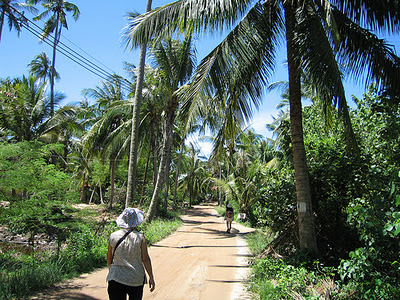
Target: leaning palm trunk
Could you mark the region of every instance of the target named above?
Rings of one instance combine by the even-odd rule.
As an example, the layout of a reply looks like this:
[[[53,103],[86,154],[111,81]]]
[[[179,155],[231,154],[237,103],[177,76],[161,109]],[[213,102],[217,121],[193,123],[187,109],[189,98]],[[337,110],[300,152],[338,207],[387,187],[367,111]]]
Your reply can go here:
[[[170,150],[171,139],[173,127],[175,116],[175,111],[177,107],[178,103],[176,101],[172,101],[171,105],[169,105],[164,122],[163,137],[161,152],[161,158],[158,171],[157,178],[151,201],[146,217],[145,222],[151,222],[157,210],[159,197],[164,182],[166,167],[168,159],[168,153]]]
[[[137,159],[138,139],[139,125],[140,111],[142,96],[142,92],[144,76],[144,72],[146,51],[146,45],[142,44],[140,47],[139,61],[138,70],[139,70],[137,78],[135,94],[133,109],[132,120],[131,140],[130,147],[129,163],[128,172],[127,194],[126,198],[125,207],[129,207],[133,201],[135,192],[136,179]],[[146,12],[151,11],[151,6],[152,0],[147,0]]]
[[[317,246],[315,234],[314,216],[312,208],[310,187],[309,176],[303,137],[302,116],[301,90],[300,71],[300,66],[293,41],[294,41],[294,35],[295,17],[291,5],[286,1],[284,7],[285,8],[286,30],[289,77],[290,122],[291,126],[292,143],[293,157],[296,186],[299,233],[300,249],[309,249],[317,251]]]

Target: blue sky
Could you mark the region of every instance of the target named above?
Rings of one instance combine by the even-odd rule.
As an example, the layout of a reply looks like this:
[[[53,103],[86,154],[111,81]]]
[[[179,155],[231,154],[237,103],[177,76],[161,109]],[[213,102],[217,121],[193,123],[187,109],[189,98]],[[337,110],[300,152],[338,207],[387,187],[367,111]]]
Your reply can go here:
[[[139,0],[129,1],[123,0],[103,1],[69,0],[80,8],[81,17],[75,22],[70,14],[68,20],[68,30],[63,29],[61,41],[65,44],[95,63],[110,72],[114,72],[121,75],[126,75],[123,69],[123,61],[138,64],[138,50],[127,52],[121,42],[121,35],[127,22],[126,18],[127,12],[136,11],[141,13],[145,12],[146,0]],[[51,58],[51,48],[48,44],[38,42],[38,38],[25,30],[18,37],[15,30],[9,31],[6,25],[3,30],[0,46],[0,78],[17,77],[28,74],[28,64],[39,54],[44,51]],[[65,103],[80,102],[83,98],[81,93],[84,88],[92,88],[99,84],[101,79],[65,57],[58,53],[56,59],[56,70],[61,74],[61,80],[56,82],[55,89],[66,94],[67,98]],[[270,123],[273,115],[277,116],[276,106],[280,101],[280,92],[273,92],[264,95],[263,103],[259,111],[254,113],[252,124],[257,133],[270,137],[271,133],[265,129],[265,124]],[[196,45],[198,54],[198,61],[211,51],[223,37],[222,35],[212,37],[206,36],[199,39]],[[278,57],[276,74],[271,81],[287,80],[287,70],[283,67],[284,61],[284,53]],[[364,88],[362,83],[349,82],[345,84],[349,103],[351,94],[361,97]],[[400,40],[398,36],[388,38],[389,43],[396,44],[398,55],[400,47]],[[169,0],[153,0],[153,8],[172,2]],[[43,23],[37,23],[42,27]]]

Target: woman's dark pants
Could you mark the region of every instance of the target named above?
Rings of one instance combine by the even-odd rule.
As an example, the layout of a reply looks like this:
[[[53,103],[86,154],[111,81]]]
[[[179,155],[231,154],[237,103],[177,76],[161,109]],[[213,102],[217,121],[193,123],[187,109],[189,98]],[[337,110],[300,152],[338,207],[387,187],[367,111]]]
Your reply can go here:
[[[126,300],[126,295],[129,295],[129,300],[141,300],[143,295],[143,285],[141,286],[129,286],[122,284],[119,283],[113,280],[112,280],[108,282],[108,289],[109,299],[112,300]]]

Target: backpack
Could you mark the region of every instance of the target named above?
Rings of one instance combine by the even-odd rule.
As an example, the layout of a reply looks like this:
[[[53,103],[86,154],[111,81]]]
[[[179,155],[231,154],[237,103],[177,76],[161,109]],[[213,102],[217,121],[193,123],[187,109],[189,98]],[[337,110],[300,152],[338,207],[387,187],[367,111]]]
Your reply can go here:
[[[228,218],[232,218],[233,216],[233,211],[232,210],[228,210],[226,213]]]

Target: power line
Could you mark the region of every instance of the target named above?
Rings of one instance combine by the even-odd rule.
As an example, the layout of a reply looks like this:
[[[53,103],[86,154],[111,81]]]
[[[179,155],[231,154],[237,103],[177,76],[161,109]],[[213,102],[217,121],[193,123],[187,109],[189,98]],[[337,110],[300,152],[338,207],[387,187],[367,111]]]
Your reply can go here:
[[[100,62],[99,63],[104,66],[108,69],[114,73],[110,73],[91,61],[68,46],[61,41],[60,40],[56,46],[56,51],[63,55],[85,69],[90,72],[108,82],[113,83],[110,79],[115,73],[109,68]],[[8,4],[9,7],[14,11],[21,16],[24,21],[21,22],[21,26],[26,29],[32,34],[53,48],[53,43],[50,38],[54,40],[54,36],[50,34],[44,38],[42,34],[44,30],[39,26],[27,18],[19,11]],[[126,91],[131,92],[132,88],[130,84],[124,80],[121,83],[121,87],[125,89]],[[87,54],[86,52],[79,47],[74,44],[77,47]],[[33,25],[31,28],[30,24]]]
[[[115,71],[114,71],[100,61],[98,60],[83,49],[77,45],[69,39],[63,35],[60,35],[70,43],[90,57],[113,73],[115,73]]]

